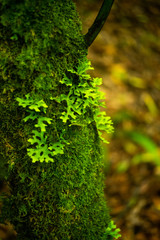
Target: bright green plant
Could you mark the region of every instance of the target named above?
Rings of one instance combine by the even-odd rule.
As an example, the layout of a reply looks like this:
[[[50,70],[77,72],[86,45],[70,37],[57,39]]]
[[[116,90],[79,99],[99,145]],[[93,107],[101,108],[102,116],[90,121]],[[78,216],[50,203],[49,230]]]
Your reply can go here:
[[[110,222],[107,229],[106,230],[106,231],[102,239],[102,240],[106,240],[107,239],[108,240],[117,239],[122,236],[121,235],[120,233],[119,235],[120,229],[118,228],[116,228],[116,226],[113,221],[110,221]]]
[[[90,75],[86,73],[87,70],[94,69],[90,67],[90,62],[86,61],[78,65],[77,71],[73,70],[68,70],[68,72],[72,74],[69,79],[65,74],[60,83],[65,85],[68,90],[68,94],[62,94],[56,97],[50,97],[51,100],[55,100],[59,103],[66,102],[66,111],[62,112],[60,117],[65,125],[68,120],[70,122],[69,126],[75,125],[80,126],[85,126],[91,122],[95,121],[98,132],[101,139],[106,143],[108,143],[105,139],[101,137],[101,133],[100,130],[103,130],[109,133],[113,131],[112,122],[110,117],[106,116],[106,112],[101,112],[99,107],[101,106],[105,107],[104,102],[99,102],[103,99],[104,95],[97,86],[103,82],[100,78],[96,78],[92,79]],[[33,145],[37,147],[33,148],[27,148],[28,154],[32,159],[32,162],[40,161],[41,162],[46,161],[44,162],[54,161],[53,157],[58,154],[63,154],[64,152],[65,143],[70,144],[62,136],[61,132],[60,142],[51,143],[47,144],[47,136],[45,135],[47,124],[52,124],[52,119],[42,115],[42,113],[46,114],[47,104],[42,100],[32,99],[31,94],[27,94],[24,99],[17,97],[16,99],[19,103],[19,105],[26,109],[29,115],[23,119],[26,123],[29,120],[37,120],[37,122],[34,126],[40,131],[32,130],[33,137],[27,140]],[[92,112],[92,115],[88,118],[86,114],[89,108]],[[75,76],[77,80],[75,83]]]
[[[106,116],[106,112],[101,112],[99,108],[100,106],[105,107],[104,102],[100,102],[104,97],[104,93],[100,92],[97,86],[102,84],[102,79],[98,78],[94,78],[92,79],[90,75],[86,73],[87,70],[94,69],[90,66],[90,62],[86,61],[79,64],[76,70],[68,70],[70,77],[65,76],[60,82],[68,87],[68,95],[62,94],[56,98],[53,98],[60,103],[65,101],[67,106],[65,112],[62,112],[61,118],[65,124],[69,119],[72,125],[82,125],[84,121],[86,125],[94,120],[100,137],[105,143],[109,143],[105,139],[101,137],[101,133],[100,130],[103,130],[109,133],[113,131],[112,122],[110,117]],[[85,114],[89,107],[92,111],[92,117],[87,119]]]
[[[47,141],[47,137],[45,134],[47,125],[48,124],[51,124],[52,120],[52,118],[45,117],[40,114],[41,112],[46,113],[46,108],[48,107],[43,100],[38,101],[31,98],[29,94],[26,94],[26,99],[16,98],[16,99],[19,103],[19,105],[25,108],[29,107],[27,108],[31,109],[26,111],[29,112],[29,115],[23,119],[26,123],[29,120],[37,120],[37,122],[34,126],[40,131],[34,130],[32,130],[32,134],[33,134],[32,138],[27,139],[29,140],[27,141],[31,143],[31,145],[36,145],[36,147],[34,148],[27,148],[28,154],[32,159],[33,163],[37,161],[43,162],[43,161],[47,162],[52,161],[50,162],[54,162],[53,156],[64,153],[63,149],[65,145],[61,142],[65,140],[61,136],[60,141],[52,144],[50,143],[48,146]],[[46,124],[44,122],[48,123]]]

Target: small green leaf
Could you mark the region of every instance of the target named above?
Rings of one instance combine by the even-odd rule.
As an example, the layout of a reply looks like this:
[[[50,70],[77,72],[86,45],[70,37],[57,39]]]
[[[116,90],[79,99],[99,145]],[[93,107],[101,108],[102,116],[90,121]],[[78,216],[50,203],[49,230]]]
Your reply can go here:
[[[91,81],[91,85],[94,87],[98,86],[96,85],[101,85],[102,83],[102,79],[100,78],[93,78],[93,81]]]
[[[42,146],[44,147],[33,149],[27,149],[28,153],[28,155],[32,158],[32,162],[34,163],[38,161],[42,162],[46,161],[44,162],[55,162],[53,161],[55,160],[48,155],[53,155],[51,151],[48,150],[47,145]]]
[[[60,79],[60,83],[65,84],[67,86],[72,86],[72,79],[69,79],[66,75],[61,81]]]
[[[47,108],[48,107],[43,100],[40,100],[40,101],[33,103],[31,103],[33,104],[28,107],[32,110],[35,110],[36,112],[40,112],[40,108],[39,110],[40,107],[45,108]]]
[[[47,117],[43,117],[41,115],[38,119],[38,123],[34,125],[36,126],[35,127],[39,128],[38,127],[41,129],[41,132],[45,132],[46,130],[46,126],[48,125],[43,122],[48,122],[46,123],[51,124],[52,119]]]
[[[78,69],[77,67],[77,71],[79,75],[84,75],[82,76],[87,75],[84,73],[88,70],[92,70],[95,68],[91,67],[91,62],[90,61],[86,61],[84,62],[82,63],[84,64],[79,64]],[[90,75],[89,76],[88,74],[89,78],[91,78]]]
[[[14,40],[18,41],[16,40],[18,40],[18,36],[15,34],[9,39]]]
[[[67,114],[65,113],[67,112],[62,112],[62,116],[59,118],[62,119],[62,120],[65,124],[69,118]]]
[[[27,112],[29,112],[31,114],[29,115],[22,120],[26,122],[30,119],[33,120],[34,120],[38,117],[36,113],[28,110]]]
[[[110,221],[107,228],[105,233],[102,239],[103,240],[113,240],[114,238],[117,239],[122,236],[121,235],[120,233],[119,235],[120,230],[118,227],[116,230],[116,226],[113,221]]]
[[[31,94],[27,94],[26,96],[25,94],[26,99],[19,98],[17,97],[16,99],[19,103],[20,106],[25,107],[23,108],[29,107],[29,109],[34,110],[37,112],[39,112],[42,110],[38,109],[42,107],[44,112],[45,112],[45,108],[47,108],[48,107],[44,101],[42,100],[38,101],[31,98],[30,95]]]
[[[49,148],[49,150],[53,151],[53,155],[62,154],[65,152],[63,150],[65,145],[59,142],[52,144]]]
[[[47,143],[46,142],[47,136],[45,137],[43,132],[39,132],[35,130],[32,131],[33,135],[32,138],[29,138],[28,141],[29,142],[33,145],[34,144],[38,144],[39,145]]]

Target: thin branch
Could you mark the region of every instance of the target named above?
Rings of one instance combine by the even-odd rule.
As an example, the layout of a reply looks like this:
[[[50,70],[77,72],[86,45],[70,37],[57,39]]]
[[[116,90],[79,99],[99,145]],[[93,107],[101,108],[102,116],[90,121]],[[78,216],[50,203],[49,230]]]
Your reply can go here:
[[[109,14],[113,4],[114,0],[104,0],[104,1],[98,14],[94,22],[90,28],[89,27],[88,33],[84,36],[85,38],[87,49],[90,46],[97,36],[102,28]]]

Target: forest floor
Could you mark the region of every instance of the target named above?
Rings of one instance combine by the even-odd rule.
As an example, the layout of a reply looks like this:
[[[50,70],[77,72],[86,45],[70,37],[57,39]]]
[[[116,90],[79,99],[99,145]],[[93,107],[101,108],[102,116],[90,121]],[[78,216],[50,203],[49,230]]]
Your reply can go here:
[[[109,138],[110,144],[104,147],[105,151],[105,173],[106,177],[105,184],[105,192],[109,207],[111,208],[111,216],[114,220],[116,224],[121,230],[123,240],[160,240],[160,109],[160,19],[159,14],[160,8],[160,4],[159,0],[151,0],[141,1],[137,0],[127,1],[123,0],[119,1],[117,0],[114,4],[109,17],[105,25],[95,41],[90,47],[88,56],[95,70],[91,72],[93,77],[101,77],[103,81],[102,91],[105,91],[106,99],[107,113],[113,120],[115,131]],[[76,0],[77,8],[83,23],[83,30],[85,34],[96,16],[102,1],[90,0],[84,1]]]

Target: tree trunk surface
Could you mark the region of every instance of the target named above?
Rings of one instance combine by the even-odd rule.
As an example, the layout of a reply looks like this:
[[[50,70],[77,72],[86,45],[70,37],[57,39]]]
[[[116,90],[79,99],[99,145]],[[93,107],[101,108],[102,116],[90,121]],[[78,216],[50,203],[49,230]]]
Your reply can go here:
[[[86,58],[87,52],[83,36],[81,32],[81,24],[75,6],[71,0],[24,0],[20,1],[10,0],[0,0],[0,7],[0,105],[0,159],[1,175],[9,184],[11,194],[3,200],[3,204],[1,216],[1,221],[7,221],[14,225],[18,240],[99,240],[103,238],[106,229],[110,220],[103,192],[103,159],[100,140],[93,116],[93,108],[89,106],[83,90],[87,81],[82,69],[87,62]]]

